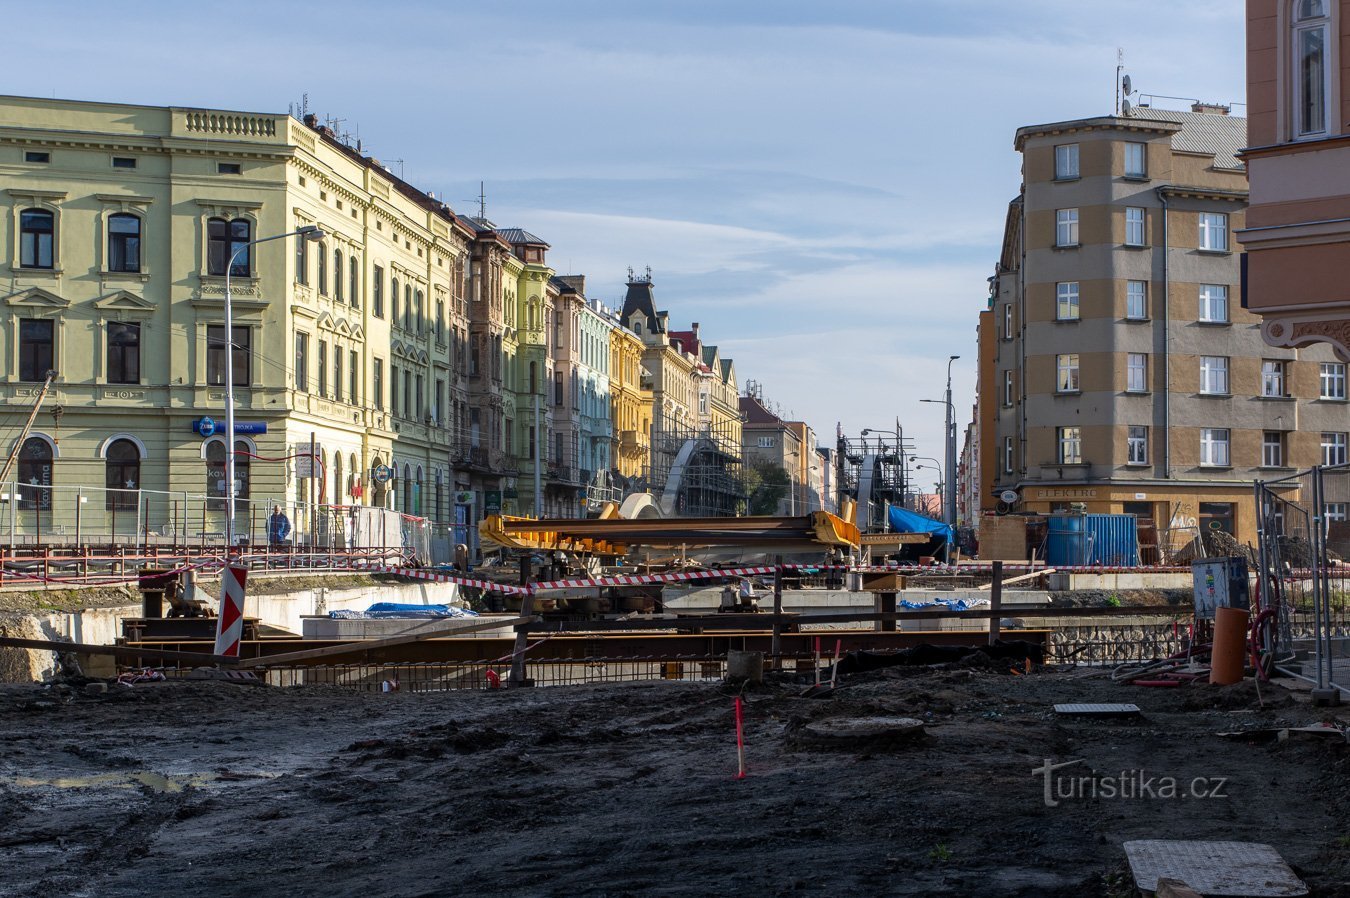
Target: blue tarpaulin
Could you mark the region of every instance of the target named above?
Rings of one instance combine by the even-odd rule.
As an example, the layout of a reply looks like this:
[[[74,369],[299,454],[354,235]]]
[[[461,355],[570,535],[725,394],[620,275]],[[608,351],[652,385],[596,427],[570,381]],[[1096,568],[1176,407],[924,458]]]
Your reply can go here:
[[[989,604],[989,600],[981,598],[965,598],[963,599],[938,599],[916,602],[908,600],[903,600],[897,605],[909,609],[920,609],[940,607],[947,610],[958,611],[963,611]]]
[[[927,533],[937,539],[950,540],[952,533],[951,528],[945,523],[931,519],[903,508],[892,505],[889,509],[889,523],[893,532],[902,533]]]
[[[371,605],[366,611],[336,610],[330,612],[329,617],[336,619],[429,619],[477,617],[477,613],[468,609],[442,604],[423,605],[387,602],[379,602]]]

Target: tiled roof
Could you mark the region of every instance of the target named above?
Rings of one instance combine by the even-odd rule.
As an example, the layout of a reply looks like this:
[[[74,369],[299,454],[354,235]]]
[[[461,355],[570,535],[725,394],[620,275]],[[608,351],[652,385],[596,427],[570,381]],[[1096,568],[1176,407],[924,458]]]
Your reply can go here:
[[[1245,165],[1237,158],[1237,153],[1247,145],[1247,122],[1245,118],[1222,114],[1158,109],[1150,107],[1135,107],[1127,118],[1136,120],[1173,122],[1183,126],[1182,130],[1173,134],[1171,142],[1174,149],[1183,152],[1194,152],[1214,155],[1216,168],[1241,171]]]

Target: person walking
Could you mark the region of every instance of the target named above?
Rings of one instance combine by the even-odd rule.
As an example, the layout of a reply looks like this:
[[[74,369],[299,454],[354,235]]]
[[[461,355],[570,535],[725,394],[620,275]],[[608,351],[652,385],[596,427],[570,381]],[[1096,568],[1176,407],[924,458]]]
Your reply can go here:
[[[268,527],[269,547],[274,548],[281,548],[289,545],[288,539],[292,529],[291,523],[279,505],[274,505],[272,513],[268,519]]]

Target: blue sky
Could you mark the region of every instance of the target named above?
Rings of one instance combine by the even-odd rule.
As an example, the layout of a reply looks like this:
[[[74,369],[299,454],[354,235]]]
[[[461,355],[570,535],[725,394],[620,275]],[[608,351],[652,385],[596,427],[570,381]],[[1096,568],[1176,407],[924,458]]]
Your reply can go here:
[[[438,2],[231,3],[230,9],[179,3],[91,4],[7,4],[7,94],[282,112],[308,92],[311,111],[341,119],[370,153],[461,211],[475,211],[479,180],[486,182],[488,214],[498,225],[524,227],[552,243],[550,262],[562,273],[585,273],[590,297],[619,302],[628,267],[652,270],[659,303],[682,328],[693,320],[783,412],[807,420],[830,446],[837,420],[851,433],[900,421],[922,455],[941,456],[942,407],[917,401],[941,395],[946,358],[958,353],[953,388],[962,421],[974,397],[975,322],[997,256],[1006,204],[1019,190],[1019,159],[1010,146],[1017,126],[1111,112],[1117,47],[1124,47],[1127,69],[1141,91],[1226,102],[1243,100],[1243,9],[1233,0],[1115,4],[1077,0],[832,2],[700,0],[631,3],[528,0],[509,4]]]

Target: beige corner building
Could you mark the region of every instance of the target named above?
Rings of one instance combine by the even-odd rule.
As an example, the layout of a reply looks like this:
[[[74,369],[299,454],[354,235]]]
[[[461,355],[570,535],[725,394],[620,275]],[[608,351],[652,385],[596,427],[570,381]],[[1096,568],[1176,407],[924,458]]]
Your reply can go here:
[[[478,482],[457,462],[470,447],[468,261],[473,234],[447,207],[406,184],[314,123],[284,115],[4,97],[0,102],[0,260],[6,279],[0,328],[0,406],[12,441],[49,368],[57,375],[30,437],[18,450],[16,478],[26,492],[4,525],[17,533],[133,532],[208,538],[221,532],[223,508],[224,497],[224,355],[233,351],[238,458],[239,529],[258,540],[270,504],[303,501],[382,506],[468,526]],[[319,244],[287,239],[240,247],[308,225],[318,225],[327,236]],[[325,476],[310,480],[294,461],[315,441]],[[226,269],[232,256],[233,334],[223,333]]]
[[[1240,257],[1234,235],[1246,226],[1247,176],[1237,154],[1246,143],[1246,122],[1220,107],[1198,105],[1186,113],[1139,107],[1129,116],[1106,116],[1025,127],[1018,130],[1014,147],[1023,155],[1023,190],[1010,204],[988,311],[980,316],[980,367],[977,411],[980,504],[984,510],[1054,512],[1082,505],[1090,512],[1126,512],[1153,520],[1166,538],[1187,542],[1197,529],[1222,529],[1247,542],[1256,540],[1251,483],[1322,459],[1327,440],[1345,440],[1345,406],[1326,403],[1324,365],[1335,361],[1328,349],[1275,348],[1261,340],[1259,319],[1242,305]]]

